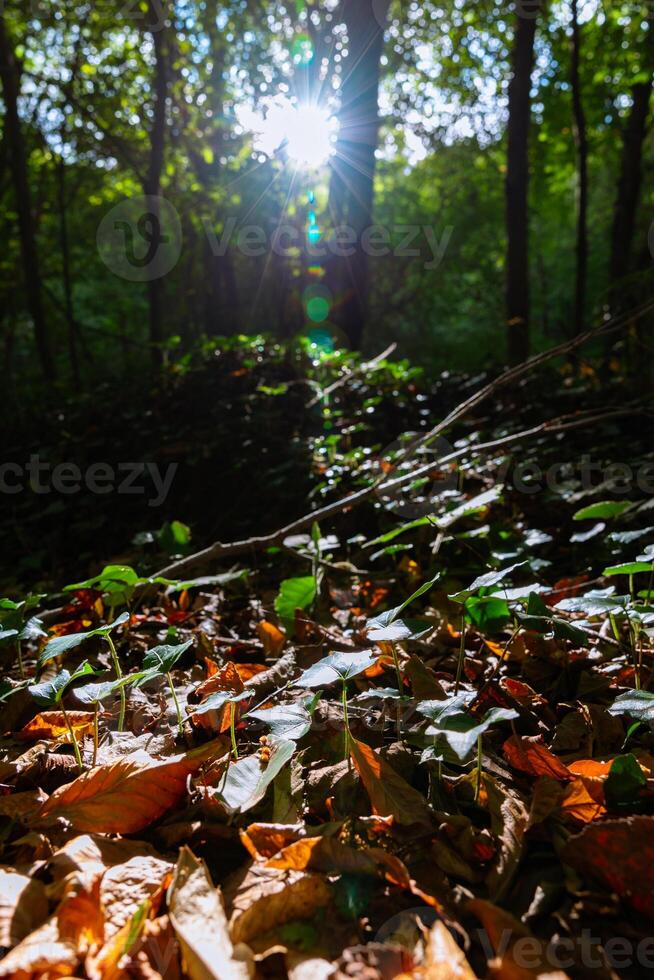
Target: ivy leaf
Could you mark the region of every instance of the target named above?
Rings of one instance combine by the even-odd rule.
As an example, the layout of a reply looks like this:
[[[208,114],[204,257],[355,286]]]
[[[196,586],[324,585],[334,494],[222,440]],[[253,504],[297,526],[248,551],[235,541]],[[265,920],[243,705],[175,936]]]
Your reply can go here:
[[[327,657],[305,670],[299,678],[293,682],[295,686],[312,688],[332,685],[339,680],[346,681],[356,676],[371,667],[378,659],[377,655],[370,651],[363,651],[358,653],[342,652],[337,652]]]
[[[628,714],[642,722],[654,722],[654,694],[640,690],[631,690],[617,697],[613,705],[607,709],[610,715],[615,715]]]
[[[51,660],[64,654],[91,638],[97,636],[105,637],[116,628],[130,619],[129,614],[125,611],[113,623],[99,627],[90,631],[70,634],[52,639],[46,646],[39,659],[39,665],[42,666]]]
[[[213,797],[232,812],[243,812],[249,810],[262,800],[269,786],[282,769],[290,760],[296,748],[295,742],[290,740],[274,743],[268,763],[264,766],[258,755],[250,756],[229,764],[224,777]]]
[[[52,679],[38,684],[28,686],[28,691],[40,706],[47,707],[59,703],[68,687],[75,681],[85,676],[98,674],[85,660],[72,675],[67,669],[60,672]]]

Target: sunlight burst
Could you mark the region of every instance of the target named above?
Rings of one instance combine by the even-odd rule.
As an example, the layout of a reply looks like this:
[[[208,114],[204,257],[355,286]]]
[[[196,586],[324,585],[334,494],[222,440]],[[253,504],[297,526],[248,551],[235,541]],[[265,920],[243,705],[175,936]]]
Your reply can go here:
[[[271,156],[283,149],[294,164],[301,167],[317,168],[325,164],[333,152],[336,137],[337,121],[326,108],[317,104],[302,103],[296,104],[287,99],[280,99],[267,104],[265,117],[251,110],[240,114],[243,127],[253,133],[257,150]]]

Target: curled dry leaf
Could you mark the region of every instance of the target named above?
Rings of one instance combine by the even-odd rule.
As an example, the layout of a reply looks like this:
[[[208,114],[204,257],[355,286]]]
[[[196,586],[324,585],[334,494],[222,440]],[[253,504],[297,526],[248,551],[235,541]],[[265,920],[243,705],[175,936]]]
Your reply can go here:
[[[382,757],[366,744],[351,737],[350,742],[350,754],[370,799],[374,814],[383,817],[392,816],[397,823],[408,825],[419,824],[428,825],[432,823],[431,814],[423,795],[413,788]]]
[[[185,972],[191,980],[247,980],[253,973],[251,957],[247,948],[232,946],[220,891],[214,887],[205,864],[197,859],[188,848],[184,847],[180,853],[173,880],[168,893],[168,906],[170,918],[182,951]]]
[[[263,824],[252,823],[244,830],[240,830],[240,838],[243,845],[254,859],[272,857],[290,844],[304,836],[306,832],[303,824]]]
[[[156,763],[141,754],[137,758],[129,758],[90,770],[69,784],[55,791],[40,810],[39,817],[63,817],[80,830],[125,834],[134,833],[148,826],[184,798],[188,776],[197,773],[202,765],[224,753],[224,744],[221,739],[182,755]]]
[[[0,816],[4,816],[14,820],[23,820],[28,819],[39,813],[42,807],[48,799],[48,795],[41,790],[31,790],[0,797]]]
[[[49,909],[44,885],[38,880],[19,873],[10,868],[2,867],[0,871],[0,947],[10,948],[18,943],[47,918]]]
[[[37,715],[26,725],[22,729],[19,734],[21,738],[35,741],[41,739],[71,742],[70,734],[62,711],[46,711]],[[67,713],[68,720],[76,736],[80,738],[93,732],[94,722],[94,712],[72,711]]]
[[[476,980],[476,976],[472,970],[463,951],[458,945],[449,929],[441,921],[436,921],[430,931],[426,941],[423,962],[412,970],[411,974],[404,974],[396,980],[459,980]]]
[[[263,645],[265,653],[267,657],[277,659],[279,656],[286,642],[286,636],[279,628],[269,621],[264,620],[257,624],[256,629],[257,634]]]
[[[288,922],[298,919],[311,918],[318,909],[328,906],[332,899],[331,887],[319,875],[296,872],[286,872],[253,864],[235,887],[231,903],[230,932],[233,941],[249,943],[258,937]]]

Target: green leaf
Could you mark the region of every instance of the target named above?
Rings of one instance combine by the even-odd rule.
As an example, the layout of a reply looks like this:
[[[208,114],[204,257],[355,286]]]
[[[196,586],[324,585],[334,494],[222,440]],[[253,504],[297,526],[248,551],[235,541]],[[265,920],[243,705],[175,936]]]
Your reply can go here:
[[[105,637],[117,627],[129,620],[129,615],[126,611],[110,624],[99,627],[91,631],[70,634],[52,639],[46,646],[39,659],[39,665],[42,666],[51,660],[64,654],[73,649],[92,637],[99,636]]]
[[[144,673],[147,675],[146,681],[166,674],[170,672],[186,650],[193,645],[194,640],[192,638],[187,641],[178,645],[161,645],[153,648],[146,653],[142,665]]]
[[[211,586],[223,586],[233,582],[242,580],[248,577],[249,573],[249,569],[239,569],[211,576],[204,576],[189,580],[172,582],[157,578],[150,580],[156,583],[164,584],[169,586],[172,593],[190,589]]]
[[[229,764],[224,778],[213,796],[232,812],[243,812],[249,810],[262,800],[268,787],[283,768],[290,760],[296,748],[295,741],[280,741],[273,746],[268,763],[264,765],[257,754]]]
[[[443,741],[460,761],[464,761],[471,753],[479,737],[497,722],[511,720],[518,717],[516,710],[497,707],[490,709],[480,721],[476,719],[463,710],[464,705],[473,698],[475,694],[465,694],[452,697],[445,702],[423,702],[417,706],[418,710],[433,722],[424,733],[428,736],[434,735],[438,741]],[[429,755],[429,758],[438,758],[439,754]],[[437,744],[434,748],[438,752]]]
[[[317,591],[317,585],[314,576],[307,576],[282,580],[279,593],[275,600],[275,609],[280,618],[289,631],[293,630],[296,609],[305,610],[311,606],[315,599]]]
[[[451,600],[461,603],[479,591],[480,589],[495,586],[511,575],[515,569],[525,566],[527,562],[523,561],[509,566],[501,570],[488,572],[478,577],[468,588],[449,596]]]
[[[180,521],[174,521],[170,522],[166,522],[157,533],[157,538],[160,548],[170,555],[181,553],[188,549],[191,539],[191,531],[189,527]]]
[[[639,800],[641,790],[647,785],[647,779],[633,754],[616,757],[612,765],[604,785],[604,792],[606,801],[609,807],[631,806]]]
[[[608,519],[620,516],[633,506],[632,501],[603,501],[588,506],[577,511],[573,516],[573,520],[577,521],[589,519]]]
[[[650,574],[654,567],[654,563],[650,562],[640,562],[625,563],[620,565],[605,568],[602,574],[605,576],[624,575],[632,575],[646,572]]]
[[[492,633],[499,632],[511,618],[510,608],[506,600],[495,596],[470,596],[464,603],[465,613],[470,622],[480,630]]]
[[[72,591],[76,590],[98,588],[103,591],[107,591],[112,585],[123,585],[134,586],[145,580],[139,577],[138,573],[134,569],[129,566],[119,565],[107,565],[99,574],[84,581],[66,586],[63,591]]]
[[[59,703],[68,687],[81,677],[98,674],[85,660],[72,675],[68,670],[62,670],[53,679],[37,684],[28,686],[28,690],[38,705],[46,707]]]
[[[426,635],[435,628],[435,624],[425,620],[414,620],[392,619],[385,625],[381,625],[386,614],[382,614],[381,616],[369,621],[367,625],[367,638],[374,642],[400,642],[411,639],[417,639]],[[388,612],[394,613],[395,609]]]
[[[269,727],[270,732],[275,739],[298,741],[311,729],[311,716],[303,704],[295,703],[291,704],[284,704],[268,709],[257,709],[249,712],[243,717],[261,722]]]
[[[85,704],[98,704],[117,692],[122,688],[137,683],[144,675],[143,671],[137,673],[129,674],[117,679],[101,682],[88,684],[76,689],[75,696],[79,701]]]
[[[354,652],[337,652],[327,657],[305,670],[299,678],[293,682],[295,686],[313,688],[328,686],[339,681],[346,681],[365,671],[377,661],[377,655],[370,651]]]
[[[630,601],[630,596],[615,596],[615,588],[611,587],[605,590],[592,590],[582,596],[572,597],[562,600],[555,605],[555,609],[567,612],[581,612],[588,616],[596,616],[609,613],[624,612]]]
[[[617,697],[613,705],[608,708],[608,713],[612,715],[628,714],[642,722],[654,722],[654,694],[640,690],[631,690]]]
[[[531,592],[528,599],[526,614],[516,610],[515,614],[516,618],[524,628],[543,634],[552,633],[555,637],[572,642],[578,645],[583,645],[587,643],[588,637],[584,630],[559,617],[554,616],[537,593]]]
[[[197,715],[201,715],[213,710],[219,710],[227,703],[236,703],[247,699],[252,696],[252,691],[246,690],[238,694],[232,691],[218,691],[213,693],[204,701],[200,704],[196,705],[187,704],[188,716]]]

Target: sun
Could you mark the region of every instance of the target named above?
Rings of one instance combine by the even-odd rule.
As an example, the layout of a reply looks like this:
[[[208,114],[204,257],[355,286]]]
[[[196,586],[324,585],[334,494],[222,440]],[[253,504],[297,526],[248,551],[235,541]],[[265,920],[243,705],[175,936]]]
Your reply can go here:
[[[253,134],[255,149],[269,156],[283,152],[296,167],[310,169],[322,167],[334,152],[337,128],[337,121],[327,108],[318,104],[306,103],[295,103],[286,98],[280,98],[265,105],[265,115],[249,112],[246,119],[241,113],[241,124]]]

